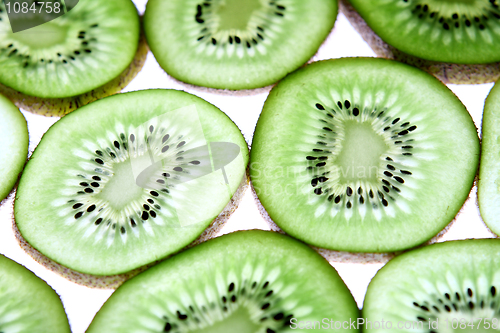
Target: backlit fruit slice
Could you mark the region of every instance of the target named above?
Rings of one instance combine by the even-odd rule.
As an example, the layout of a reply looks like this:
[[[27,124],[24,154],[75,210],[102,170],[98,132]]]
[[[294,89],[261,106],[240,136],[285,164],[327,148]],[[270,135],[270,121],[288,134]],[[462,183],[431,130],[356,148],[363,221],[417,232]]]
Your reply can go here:
[[[453,0],[449,1],[429,0],[373,0],[369,1],[359,0],[348,0],[370,27],[383,41],[403,52],[423,59],[442,62],[465,64],[482,64],[500,62],[500,8],[497,0],[487,0],[465,1]]]
[[[362,328],[364,332],[394,332],[399,333],[418,332],[498,332],[500,325],[500,241],[495,239],[482,239],[478,240],[466,240],[438,243],[405,253],[393,259],[376,274],[368,288],[361,317],[364,318]]]
[[[43,254],[56,262],[79,272],[97,275],[110,275],[124,273],[163,258],[185,247],[199,236],[224,209],[242,182],[248,159],[247,145],[238,128],[224,113],[202,99],[180,91],[170,90],[149,90],[117,95],[92,103],[63,118],[50,128],[33,154],[20,181],[15,204],[15,216],[18,229],[28,243]]]
[[[69,333],[70,329],[66,315],[63,306],[59,297],[52,288],[30,271],[13,261],[0,254],[0,332],[5,333],[27,333],[31,332],[44,333]]]
[[[15,185],[27,159],[29,138],[26,120],[20,111],[4,96],[0,95],[0,201],[6,197]]]
[[[358,332],[347,324],[356,320],[359,312],[351,294],[333,267],[325,260],[304,244],[280,234],[260,230],[241,231],[211,240],[175,256],[129,280],[114,293],[97,314],[87,332],[134,332],[235,333],[273,333],[290,332],[298,328],[324,328],[326,324],[334,330],[335,323],[345,326],[335,330],[342,332]]]
[[[308,243],[323,248],[353,252],[392,252],[414,247],[430,239],[440,231],[454,218],[466,199],[472,186],[478,163],[479,144],[476,129],[468,112],[455,95],[443,84],[428,74],[412,67],[390,60],[371,58],[345,58],[314,63],[288,76],[271,91],[257,125],[252,145],[250,175],[257,195],[273,221],[287,233]]]
[[[308,61],[315,53],[334,25],[337,13],[337,0],[279,0],[273,1],[251,0],[176,0],[170,1],[152,0],[148,2],[144,20],[144,28],[149,45],[158,62],[164,70],[175,78],[191,84],[215,88],[236,90],[257,88],[272,84]]]
[[[26,14],[15,14],[16,6],[13,1],[8,7],[0,1],[0,91],[24,109],[38,113],[61,116],[92,101],[118,92],[125,87],[140,70],[146,58],[147,48],[145,41],[140,42],[140,19],[132,0],[80,0],[72,10],[61,16],[43,24],[17,32],[12,32],[10,22],[25,21],[29,25],[46,19],[48,9],[55,10],[54,6],[60,2],[42,2],[31,0],[26,0],[20,4],[38,8],[35,14],[32,9]]]
[[[500,133],[500,84],[496,84],[491,91],[485,102],[485,108],[483,113],[482,126],[482,135],[481,158],[478,186],[478,202],[482,218],[490,230],[496,234],[500,234],[500,143],[499,139]]]
[[[89,91],[103,85],[116,77],[131,63],[138,46],[139,34],[139,18],[134,4],[128,0],[112,0],[103,2],[98,0],[83,0],[68,13],[54,20],[33,28],[15,33],[11,33],[6,14],[7,10],[3,4],[0,40],[0,83],[26,94],[46,98],[75,96]]]

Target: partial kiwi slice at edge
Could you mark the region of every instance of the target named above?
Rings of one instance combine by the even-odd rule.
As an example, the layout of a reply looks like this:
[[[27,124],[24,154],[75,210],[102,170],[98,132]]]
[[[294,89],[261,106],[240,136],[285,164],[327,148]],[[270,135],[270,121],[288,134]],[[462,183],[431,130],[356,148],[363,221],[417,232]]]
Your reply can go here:
[[[471,117],[459,99],[440,81],[419,69],[394,61],[376,58],[344,58],[313,63],[291,74],[275,86],[267,99],[257,124],[252,144],[250,170],[252,184],[263,206],[273,221],[285,232],[311,245],[332,250],[352,252],[392,252],[405,250],[427,242],[450,223],[463,205],[472,187],[478,165],[479,143],[477,132]]]
[[[149,46],[160,65],[169,74],[177,79],[190,84],[212,88],[233,90],[252,89],[271,85],[305,63],[312,57],[333,27],[337,14],[337,0],[278,0],[272,1],[250,0],[176,0],[172,1],[152,0],[148,2],[144,18],[144,27]]]
[[[362,312],[363,323],[362,328],[364,332],[486,332],[496,332],[500,327],[500,240],[493,239],[450,241],[431,245],[405,253],[393,259],[380,270],[370,282],[365,299]]]
[[[499,177],[500,171],[499,161],[500,147],[499,137],[500,119],[500,84],[497,83],[490,92],[486,100],[482,120],[482,134],[481,157],[478,184],[478,203],[482,219],[490,230],[499,236],[500,233],[500,213],[499,209],[500,185],[500,181]]]
[[[350,292],[333,267],[316,253],[304,244],[280,234],[260,230],[240,231],[213,239],[175,256],[129,280],[114,293],[98,312],[87,332],[125,332],[150,330],[155,332],[254,333],[274,333],[291,332],[295,329],[305,327],[317,322],[321,322],[321,329],[316,325],[317,330],[324,330],[325,321],[329,324],[356,321],[359,311]],[[358,332],[348,324],[336,331],[347,332]]]
[[[22,114],[13,103],[4,96],[0,95],[0,201],[6,198],[11,191],[17,181],[26,161],[28,153],[29,138],[27,124],[26,120]]]
[[[0,3],[0,91],[22,108],[37,113],[52,116],[61,116],[95,100],[121,91],[137,74],[144,64],[148,49],[144,37],[141,37],[141,24],[137,10],[131,0],[115,0],[107,1],[85,0],[79,2],[72,10],[56,19],[30,29],[14,33],[11,30],[5,4]],[[39,20],[44,11],[40,9],[41,14],[26,14],[16,18],[19,20]]]
[[[500,77],[499,39],[500,13],[497,1],[477,1],[468,3],[456,1],[448,2],[409,0],[395,0],[383,4],[379,1],[366,2],[341,0],[339,4],[340,9],[353,26],[378,56],[403,62],[422,69],[437,77],[445,83],[462,84],[476,84],[494,82]]]
[[[62,303],[59,297],[53,289],[29,270],[15,262],[0,254],[0,332],[5,333],[26,333],[30,332],[45,333],[70,333],[70,329],[67,317]]]
[[[125,273],[164,258],[184,248],[201,235],[224,209],[234,210],[233,195],[240,196],[238,189],[246,184],[245,171],[248,159],[248,146],[236,125],[216,107],[195,96],[176,90],[152,90],[115,95],[95,102],[81,108],[60,120],[48,130],[33,154],[20,181],[14,208],[16,224],[23,238],[34,248],[55,262],[81,273],[103,276]],[[231,212],[226,210],[225,217]]]

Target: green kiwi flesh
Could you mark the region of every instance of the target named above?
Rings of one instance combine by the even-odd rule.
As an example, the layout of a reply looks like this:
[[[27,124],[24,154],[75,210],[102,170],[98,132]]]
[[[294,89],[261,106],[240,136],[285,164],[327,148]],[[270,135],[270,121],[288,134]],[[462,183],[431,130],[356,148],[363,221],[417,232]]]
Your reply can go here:
[[[406,53],[428,60],[453,63],[472,64],[500,62],[500,8],[496,0],[456,1],[408,0],[375,1],[350,0],[351,4],[378,36],[387,43]]]
[[[368,288],[361,317],[365,319],[364,332],[432,332],[438,333],[449,332],[487,332],[498,331],[500,324],[500,241],[495,239],[482,239],[478,240],[466,240],[438,243],[405,253],[393,259],[380,270],[372,280]]]
[[[478,202],[481,215],[483,220],[490,230],[496,234],[500,234],[500,213],[498,201],[500,196],[500,169],[499,165],[500,143],[499,139],[500,133],[500,84],[496,84],[492,89],[486,100],[482,121],[482,134],[481,157],[478,185]]]
[[[236,90],[263,87],[274,83],[309,60],[317,50],[332,28],[337,14],[337,0],[275,0],[271,1],[253,0],[240,1],[236,0],[178,0],[172,1],[152,0],[148,2],[144,19],[144,28],[149,45],[158,62],[165,71],[176,79],[192,84],[214,88]]]
[[[432,61],[408,54],[387,43],[376,34],[347,0],[340,0],[339,3],[340,10],[347,18],[351,24],[373,50],[377,56],[396,60],[419,68],[435,76],[445,83],[458,84],[477,84],[493,82],[500,78],[500,62],[464,64],[438,61]]]
[[[308,323],[321,322],[325,319],[342,322],[356,321],[359,311],[351,294],[333,267],[325,260],[306,245],[281,234],[259,230],[237,232],[213,239],[181,253],[153,267],[124,283],[108,300],[97,314],[87,332],[135,332],[150,331],[154,332],[255,333],[272,333],[289,332],[300,325],[305,327]],[[347,326],[342,331],[357,332]]]
[[[30,332],[45,333],[70,333],[70,329],[64,308],[59,297],[53,289],[29,270],[0,254],[0,332],[5,333],[26,333]]]
[[[78,272],[96,275],[112,275],[125,273],[161,259],[185,247],[199,236],[228,204],[244,179],[248,156],[247,145],[240,131],[229,118],[214,106],[195,96],[176,90],[149,90],[116,95],[91,103],[64,117],[47,131],[28,163],[19,184],[14,209],[16,224],[22,237],[34,248],[47,257],[60,264]],[[220,142],[229,145],[238,152],[221,167],[214,159]]]
[[[134,4],[128,0],[114,0],[108,1],[86,0],[80,2],[75,8],[57,19],[24,31],[12,33],[4,3],[0,5],[0,91],[23,104],[29,109],[51,115],[61,115],[93,100],[118,92],[135,76],[142,66],[147,50],[144,41],[140,46],[140,20]],[[30,19],[23,16],[21,19]]]
[[[16,104],[21,109],[46,116],[56,116],[61,117],[75,110],[79,107],[83,106],[98,99],[106,97],[121,92],[135,77],[140,71],[145,63],[147,54],[149,50],[145,38],[142,36],[139,42],[139,46],[133,61],[120,75],[102,86],[80,95],[62,98],[41,98],[34,96],[24,94],[9,87],[0,84],[0,92],[6,96]]]
[[[456,215],[467,198],[472,187],[478,164],[479,142],[476,129],[470,115],[459,100],[446,86],[430,75],[416,68],[394,61],[376,58],[344,58],[313,63],[291,74],[274,87],[266,101],[256,127],[251,153],[250,174],[255,192],[272,220],[285,232],[311,245],[332,250],[352,252],[391,252],[404,250],[426,242],[441,231]]]
[[[25,118],[16,106],[4,96],[0,95],[0,160],[0,201],[7,197],[17,181],[27,159],[29,138],[27,124]]]

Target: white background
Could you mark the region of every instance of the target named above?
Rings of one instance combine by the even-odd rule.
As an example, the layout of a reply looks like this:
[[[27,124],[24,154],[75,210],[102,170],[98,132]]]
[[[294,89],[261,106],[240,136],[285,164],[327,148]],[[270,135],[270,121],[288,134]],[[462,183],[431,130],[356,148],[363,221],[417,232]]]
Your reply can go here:
[[[18,246],[12,231],[12,201],[14,193],[0,205],[0,253],[24,265],[52,286],[61,297],[74,333],[81,333],[85,331],[95,314],[112,292],[107,290],[96,290],[74,284],[47,270],[32,259]],[[199,96],[217,106],[224,112],[239,126],[247,141],[251,142],[255,125],[269,90],[267,87],[244,95],[218,93],[205,89],[186,86],[170,78],[159,66],[150,52],[145,67],[124,91],[129,91],[153,88],[170,88],[184,90]],[[334,29],[313,60],[358,56],[375,56],[372,51],[350,25],[343,15],[339,14]],[[477,208],[476,187],[471,192],[470,197],[443,240],[492,237],[482,222]],[[339,273],[353,294],[360,308],[370,280],[382,264],[354,264],[332,263]],[[267,228],[257,209],[250,192],[247,192],[239,208],[232,216],[221,232],[225,233],[240,229]],[[479,131],[484,101],[493,84],[484,85],[449,85],[450,89],[461,99],[471,114]],[[35,148],[43,134],[57,119],[34,115],[23,111],[28,123],[30,134],[30,154]],[[144,11],[147,0],[134,0],[141,15]]]

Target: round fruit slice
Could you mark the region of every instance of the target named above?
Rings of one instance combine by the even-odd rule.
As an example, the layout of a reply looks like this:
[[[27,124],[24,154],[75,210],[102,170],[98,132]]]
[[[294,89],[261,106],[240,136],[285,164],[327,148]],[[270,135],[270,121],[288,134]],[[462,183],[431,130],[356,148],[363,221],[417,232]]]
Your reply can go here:
[[[246,1],[232,0],[176,0],[170,1],[152,0],[148,2],[144,20],[144,27],[147,39],[153,53],[159,63],[167,73],[180,80],[191,84],[223,89],[252,89],[272,84],[300,66],[313,56],[332,28],[337,14],[337,0],[280,0],[272,1],[250,0]]]
[[[455,95],[435,78],[415,68],[390,60],[371,58],[345,58],[314,63],[292,74],[283,80],[271,91],[257,124],[252,146],[250,175],[257,195],[272,220],[287,233],[308,243],[323,248],[353,252],[391,252],[410,248],[431,239],[454,218],[466,199],[473,184],[478,162],[479,144],[476,129],[468,112]]]
[[[500,240],[482,239],[438,243],[403,254],[393,259],[378,272],[369,285],[364,303],[362,318],[365,318],[362,329],[366,332],[498,332],[500,313]]]
[[[117,95],[92,103],[63,118],[50,128],[33,154],[20,181],[15,204],[15,219],[20,232],[29,244],[52,260],[79,272],[97,275],[109,275],[123,273],[163,258],[185,247],[205,230],[230,201],[243,179],[248,159],[247,145],[239,130],[229,118],[214,106],[195,96],[175,90],[150,90]]]
[[[7,197],[17,181],[27,159],[29,139],[27,124],[25,119],[21,112],[4,96],[0,95],[0,185],[0,201]]]
[[[69,333],[70,329],[66,315],[63,306],[59,297],[52,288],[30,271],[13,261],[0,254],[0,332],[5,333],[27,333],[31,332],[44,333]]]
[[[237,232],[214,239],[186,251],[154,267],[128,281],[114,293],[97,314],[87,332],[127,332],[131,331],[229,333],[271,333],[288,332],[298,328],[325,326],[354,321],[358,318],[358,309],[351,294],[333,267],[325,260],[305,245],[280,234],[258,230]],[[358,332],[344,324],[343,332]]]
[[[415,0],[377,0],[373,1],[349,0],[349,1],[374,32],[390,45],[406,53],[424,59],[443,62],[469,64],[491,63],[500,61],[500,8],[496,0],[459,1]]]
[[[481,158],[478,185],[478,202],[482,218],[490,230],[496,234],[500,234],[500,208],[498,203],[500,198],[500,166],[499,162],[500,148],[500,143],[498,139],[500,132],[500,84],[496,84],[491,91],[485,103],[482,122],[482,135]]]
[[[29,0],[25,3],[37,8],[36,13],[30,11],[26,14],[19,13],[15,15],[14,4],[0,4],[0,80],[2,92],[18,101],[30,110],[60,115],[99,98],[107,96],[121,90],[139,71],[146,56],[146,47],[139,47],[140,25],[138,13],[133,3],[129,0],[112,0],[108,1],[90,0],[79,1],[77,5],[65,14],[44,24],[20,31],[12,32],[11,28],[21,23],[28,25],[43,21],[49,6],[61,3],[42,3]]]

